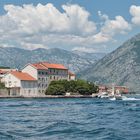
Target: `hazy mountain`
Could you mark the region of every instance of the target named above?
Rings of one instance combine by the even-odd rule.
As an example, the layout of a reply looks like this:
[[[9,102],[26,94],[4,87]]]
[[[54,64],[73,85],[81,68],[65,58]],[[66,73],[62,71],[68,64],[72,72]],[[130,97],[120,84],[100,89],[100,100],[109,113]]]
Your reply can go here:
[[[140,91],[140,34],[138,34],[123,44],[116,50],[106,56],[102,59],[100,60],[90,68],[83,71],[80,74],[82,78],[87,79],[93,81],[97,81],[100,83],[106,84],[109,83],[114,83],[118,85],[125,85],[129,87],[130,87],[131,90],[136,91]]]
[[[90,65],[94,64],[97,60],[98,59],[83,57],[85,56],[81,56],[73,52],[60,49],[55,48],[53,49],[42,49],[42,48],[34,50],[27,50],[16,48],[4,48],[0,47],[0,66],[8,66],[16,68],[20,68],[24,66],[24,65],[28,63],[42,61],[46,61],[56,63],[61,63],[65,65],[67,67],[72,71],[74,72],[78,72],[79,70],[88,68]]]
[[[75,50],[72,52],[80,56],[81,57],[89,59],[92,59],[97,61],[104,57],[106,54],[107,53],[102,53],[96,52],[98,53],[94,52],[96,53],[92,52],[91,53],[89,52],[84,52],[76,50]]]

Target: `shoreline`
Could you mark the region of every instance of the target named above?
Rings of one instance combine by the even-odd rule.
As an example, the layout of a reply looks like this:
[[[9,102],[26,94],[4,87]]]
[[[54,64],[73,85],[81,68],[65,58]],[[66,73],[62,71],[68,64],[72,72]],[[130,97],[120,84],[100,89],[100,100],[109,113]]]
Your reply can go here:
[[[39,96],[0,96],[0,98],[95,98],[99,95],[97,94],[93,95],[68,95],[70,96],[64,95],[56,95],[58,96],[53,95]]]
[[[5,95],[0,95],[0,99],[5,98],[98,98],[99,93],[96,93],[92,95],[51,95],[37,96],[10,96],[8,95],[9,96]],[[131,94],[136,95],[133,93],[129,93],[129,95],[133,95]],[[123,95],[125,95],[124,93]]]

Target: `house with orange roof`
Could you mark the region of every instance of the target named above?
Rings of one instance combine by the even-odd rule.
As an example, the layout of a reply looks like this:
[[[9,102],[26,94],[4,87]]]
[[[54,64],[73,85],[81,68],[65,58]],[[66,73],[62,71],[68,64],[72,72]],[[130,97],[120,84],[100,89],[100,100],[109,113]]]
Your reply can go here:
[[[4,75],[3,79],[2,77],[2,82],[6,83],[5,84],[5,87],[8,88],[9,92],[9,95],[12,96],[18,96],[31,97],[29,96],[33,97],[36,96],[34,97],[38,96],[38,92],[37,79],[36,79],[27,73],[18,71],[12,71]]]
[[[0,82],[1,80],[4,76],[5,74],[11,71],[16,71],[18,69],[12,69],[9,67],[0,67]]]
[[[57,64],[46,62],[38,62],[40,63],[27,64],[22,70],[22,72],[25,72],[31,75],[36,79],[37,79],[38,83],[38,92],[39,94],[43,94],[43,96],[47,88],[51,81],[58,80],[69,80],[68,71],[68,70],[65,66],[61,64]]]
[[[8,72],[0,69],[0,82],[1,80],[4,75],[5,74]]]
[[[68,71],[68,80],[76,80],[76,75],[70,71]]]

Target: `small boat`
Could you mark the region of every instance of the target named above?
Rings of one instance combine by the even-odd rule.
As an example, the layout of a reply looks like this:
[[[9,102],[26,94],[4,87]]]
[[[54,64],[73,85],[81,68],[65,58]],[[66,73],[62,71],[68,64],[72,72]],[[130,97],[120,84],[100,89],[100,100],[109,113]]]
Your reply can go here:
[[[112,93],[109,95],[109,99],[112,100],[123,100],[122,97],[122,96],[119,92],[119,90],[116,94],[115,92],[115,89],[113,85],[112,89]]]
[[[116,95],[112,96],[109,97],[110,100],[123,100],[122,95],[121,97],[121,93],[120,95]]]
[[[99,92],[98,98],[109,98],[108,93],[109,92],[101,92],[100,94]]]

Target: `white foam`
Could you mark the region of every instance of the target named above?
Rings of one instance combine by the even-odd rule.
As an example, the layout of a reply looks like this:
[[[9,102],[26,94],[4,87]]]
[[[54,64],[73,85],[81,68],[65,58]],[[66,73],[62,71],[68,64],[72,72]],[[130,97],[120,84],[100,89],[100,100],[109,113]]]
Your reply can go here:
[[[139,98],[134,98],[123,96],[122,95],[122,100],[127,101],[131,101],[140,100],[140,98],[138,99]],[[116,98],[109,98],[109,100],[113,100],[112,101],[116,100]]]
[[[140,99],[135,98],[131,98],[124,96],[123,95],[122,100],[128,101],[131,100],[131,101],[136,100],[140,100]]]
[[[115,100],[117,99],[115,98],[110,98],[110,100],[114,101]]]

